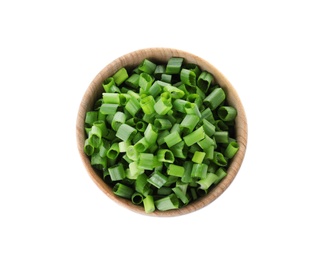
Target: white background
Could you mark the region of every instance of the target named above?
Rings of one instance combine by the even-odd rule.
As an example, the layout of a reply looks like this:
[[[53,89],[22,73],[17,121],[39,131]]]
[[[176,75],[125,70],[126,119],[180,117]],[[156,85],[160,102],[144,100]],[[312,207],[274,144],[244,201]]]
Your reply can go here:
[[[294,259],[325,259],[324,166],[324,129],[325,10],[321,1],[168,1],[1,1],[0,6],[0,190],[0,259],[109,259],[116,257],[123,259]],[[235,180],[222,196],[209,206],[185,216],[170,218],[155,218],[136,214],[118,205],[103,194],[92,181],[83,166],[76,147],[75,126],[78,107],[86,88],[99,71],[110,62],[124,54],[146,47],[169,47],[182,49],[200,56],[216,66],[230,81],[238,91],[246,111],[248,122],[248,144],[245,159]]]

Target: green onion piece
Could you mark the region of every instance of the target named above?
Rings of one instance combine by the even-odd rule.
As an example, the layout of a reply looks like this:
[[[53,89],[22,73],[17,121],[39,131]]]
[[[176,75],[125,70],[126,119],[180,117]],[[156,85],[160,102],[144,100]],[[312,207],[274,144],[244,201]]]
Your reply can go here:
[[[205,119],[214,124],[215,120],[212,112],[210,108],[207,108],[201,112],[201,118],[202,120]]]
[[[115,85],[115,82],[113,77],[108,77],[110,78],[105,79],[102,84],[103,88],[104,88],[105,92],[111,92],[111,88]]]
[[[131,145],[127,147],[126,154],[128,157],[129,158],[134,161],[136,161],[138,158],[139,153],[137,151],[133,145]]]
[[[199,118],[201,117],[201,113],[198,107],[195,103],[187,103],[185,106],[185,110],[186,114],[193,114],[199,117]]]
[[[180,124],[180,128],[182,132],[186,135],[192,133],[200,119],[197,115],[191,114],[189,114],[185,116]]]
[[[158,115],[164,115],[168,113],[172,108],[172,104],[170,100],[165,98],[161,96],[162,97],[159,97],[157,101],[154,105],[154,109]]]
[[[197,84],[200,89],[204,92],[206,93],[207,92],[209,88],[211,83],[212,83],[213,77],[209,72],[205,71],[203,71],[200,75],[197,80]]]
[[[193,164],[191,175],[192,178],[197,178],[202,179],[206,178],[208,166],[208,165],[203,163],[201,164]]]
[[[213,148],[217,148],[215,147],[217,146],[214,140],[207,135],[205,135],[205,137],[197,143],[204,151],[208,149],[212,146]]]
[[[150,183],[147,182],[148,178],[146,174],[143,173],[138,176],[135,182],[135,190],[140,193],[144,195],[144,196],[148,196],[150,192]]]
[[[172,126],[171,122],[168,119],[158,118],[154,120],[154,125],[159,131],[163,130],[170,129]]]
[[[172,75],[166,74],[163,73],[161,76],[161,81],[168,83],[171,83],[172,81]]]
[[[100,145],[102,141],[102,131],[98,126],[94,125],[93,125],[89,133],[89,142],[93,147],[98,148]]]
[[[163,87],[164,91],[169,92],[171,96],[172,99],[179,99],[183,97],[184,97],[185,94],[184,91],[183,91],[178,88],[171,85],[168,85]]]
[[[84,151],[86,155],[91,156],[94,152],[95,149],[93,145],[90,144],[89,139],[86,139],[84,145]]]
[[[191,161],[185,161],[184,164],[184,173],[182,177],[181,176],[181,181],[184,183],[188,183],[192,182],[191,171],[192,173],[193,162]]]
[[[162,198],[155,201],[155,205],[157,209],[161,211],[165,211],[173,209],[175,209],[179,208],[179,201],[176,195],[174,193]]]
[[[185,108],[185,106],[190,106],[187,104],[191,103],[183,99],[177,99],[173,101],[173,109],[177,111],[182,113],[186,113]]]
[[[139,86],[139,76],[140,78],[139,74],[133,73],[135,74],[132,74],[127,80],[126,78],[125,84],[130,87],[137,89]]]
[[[139,175],[144,173],[144,170],[139,168],[138,165],[139,164],[135,161],[131,161],[129,164],[129,169],[128,167],[129,171],[126,173],[126,177],[132,180],[136,180]]]
[[[142,109],[145,114],[149,115],[155,112],[155,111],[154,107],[155,103],[154,97],[151,95],[141,99],[140,101],[140,105]]]
[[[135,191],[131,188],[121,183],[116,183],[113,188],[113,193],[118,196],[128,199],[131,199],[132,195],[134,192]]]
[[[214,126],[215,124],[216,130],[217,131],[228,131],[229,127],[221,120],[216,120]]]
[[[173,164],[169,164],[167,171],[167,174],[172,176],[181,177],[183,176],[185,171],[184,167],[177,165]]]
[[[91,159],[90,162],[93,167],[100,170],[103,170],[107,168],[107,160],[99,155],[99,153],[98,153],[91,155]]]
[[[165,136],[169,135],[170,132],[167,130],[162,130],[164,131],[160,131],[159,134],[159,135],[157,139],[157,144],[160,146],[165,143],[165,139],[164,141]]]
[[[198,197],[197,193],[195,188],[190,188],[191,196],[193,200],[196,200]]]
[[[227,160],[222,153],[218,152],[214,152],[214,156],[213,161],[214,163],[220,166],[226,166],[227,164]]]
[[[222,88],[215,88],[203,101],[204,105],[208,106],[211,110],[213,110],[217,108],[225,99],[226,97],[225,93]]]
[[[103,103],[100,107],[100,112],[105,115],[112,115],[116,113],[118,106],[118,104],[111,104]]]
[[[205,119],[202,120],[203,126],[203,128],[206,134],[206,135],[210,136],[210,137],[214,135],[215,131],[215,125],[214,125],[207,120]]]
[[[118,143],[120,153],[126,153],[128,145],[129,146],[130,146],[130,142],[129,141],[125,142],[126,141],[122,141]]]
[[[214,134],[214,138],[216,143],[228,143],[229,141],[228,131],[218,131],[220,132],[215,132]]]
[[[147,92],[151,86],[154,80],[148,73],[141,73],[139,79],[139,87],[145,92]]]
[[[158,134],[155,127],[151,124],[149,123],[147,126],[147,127],[144,133],[144,137],[147,141],[149,145],[151,145],[155,144],[158,137]]]
[[[144,197],[141,193],[137,192],[134,192],[131,197],[131,200],[133,204],[138,205],[142,203],[144,198]]]
[[[169,59],[166,66],[166,73],[169,74],[179,74],[181,70],[183,62],[184,59],[180,57],[173,57]]]
[[[195,73],[191,70],[186,69],[182,69],[180,75],[181,80],[183,83],[192,87],[195,87],[196,85],[196,77]]]
[[[239,149],[239,144],[235,141],[231,142],[230,142],[226,148],[224,152],[224,156],[230,159],[233,158]]]
[[[161,187],[157,190],[157,195],[167,196],[171,194],[172,192],[172,188],[168,187],[163,187],[165,186]]]
[[[114,116],[111,123],[111,126],[114,131],[117,131],[120,126],[125,123],[126,119],[126,115],[123,112],[117,111]]]
[[[183,139],[186,145],[189,146],[190,146],[198,142],[204,138],[205,137],[205,133],[203,128],[202,126],[200,127],[191,133],[183,137]]]
[[[129,100],[131,96],[129,94],[125,93],[119,93],[119,97],[120,101],[119,105],[121,106],[125,106],[128,101]]]
[[[219,168],[216,172],[216,174],[218,177],[218,178],[214,183],[215,185],[219,183],[227,174],[227,173],[223,168]]]
[[[192,160],[194,163],[201,164],[203,161],[206,155],[206,153],[205,152],[195,151],[194,156],[193,154]]]
[[[135,126],[136,130],[139,132],[144,132],[147,127],[147,123],[142,121],[138,121]]]
[[[143,136],[141,132],[137,132],[131,140],[132,143],[134,144],[138,142],[139,140],[143,138]]]
[[[187,157],[188,151],[188,147],[186,146],[184,141],[182,141],[176,144],[171,147],[170,148],[170,149],[172,152],[174,156],[174,157],[184,159],[188,158]]]
[[[153,170],[154,166],[154,155],[150,153],[140,153],[138,159],[138,167],[145,170]]]
[[[125,124],[121,124],[116,133],[116,137],[120,138],[123,141],[127,141],[133,138],[137,131],[136,129],[131,126],[128,125],[124,123]]]
[[[109,149],[107,151],[106,155],[109,159],[113,159],[113,160],[117,158],[120,152],[119,148],[119,144],[117,143],[113,143]]]
[[[125,109],[134,117],[136,114],[141,108],[139,101],[133,96],[131,96],[129,100],[127,102],[125,106]]]
[[[213,173],[207,173],[207,174],[206,178],[202,179],[196,182],[200,185],[200,189],[205,190],[209,189],[209,187],[213,184],[219,179],[218,175],[217,175]]]
[[[153,196],[149,195],[147,195],[143,200],[144,209],[146,213],[151,213],[155,211],[155,206]]]
[[[190,93],[187,97],[187,100],[192,103],[195,103],[200,109],[203,104],[203,99],[199,94],[193,93],[191,95]]]
[[[221,120],[226,121],[230,121],[234,120],[237,114],[237,110],[233,107],[229,106],[221,106],[218,110],[218,116],[219,116]]]
[[[85,120],[85,124],[88,126],[92,126],[92,125],[96,120],[97,122],[98,116],[98,112],[96,111],[89,111],[86,113]]]
[[[114,181],[123,180],[126,176],[126,174],[123,166],[122,163],[118,163],[118,164],[112,167],[108,168],[109,173],[112,181]]]
[[[144,59],[138,67],[139,70],[146,73],[151,74],[153,74],[156,68],[156,64],[151,61],[147,59]]]
[[[128,73],[126,69],[124,68],[119,69],[112,77],[114,78],[114,80],[116,85],[119,86],[128,78]]]
[[[114,104],[120,104],[120,102],[119,93],[102,93],[102,95],[103,103]]]
[[[161,93],[162,86],[159,83],[159,81],[155,81],[151,86],[149,89],[148,94],[149,94],[155,98],[157,96]]]
[[[172,132],[168,135],[164,137],[164,140],[168,147],[170,148],[178,143],[182,141],[182,139],[178,132],[174,131],[176,132]]]
[[[186,193],[187,192],[185,192],[179,187],[176,187],[172,188],[172,190],[176,195],[184,204],[185,205],[189,203],[189,199]]]
[[[173,154],[170,150],[166,149],[160,149],[157,151],[157,155],[158,161],[162,162],[173,163],[175,159],[174,160],[174,156]]]
[[[168,178],[165,175],[158,171],[156,171],[152,173],[147,181],[152,185],[159,189],[166,183]]]
[[[160,79],[162,75],[163,74],[165,73],[165,69],[166,69],[165,65],[157,65],[153,74],[155,75],[153,76],[157,79]]]

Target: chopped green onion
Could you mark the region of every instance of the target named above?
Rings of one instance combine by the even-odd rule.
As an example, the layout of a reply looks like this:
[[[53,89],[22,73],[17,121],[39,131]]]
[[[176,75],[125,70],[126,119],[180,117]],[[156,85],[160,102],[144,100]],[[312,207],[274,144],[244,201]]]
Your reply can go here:
[[[114,116],[111,123],[112,129],[115,131],[117,131],[120,126],[125,123],[126,119],[126,115],[123,112],[117,111]]]
[[[145,170],[153,170],[154,166],[154,155],[150,153],[140,153],[138,159],[138,167]]]
[[[211,83],[212,83],[213,77],[209,72],[205,71],[203,71],[200,75],[197,80],[197,84],[200,89],[204,92],[207,92],[209,88]]]
[[[216,143],[228,143],[229,141],[229,135],[228,131],[219,131],[214,133],[214,138]]]
[[[196,77],[195,73],[191,70],[186,69],[182,69],[180,75],[181,80],[183,83],[192,87],[195,87],[196,85]]]
[[[135,190],[140,193],[144,195],[145,196],[149,195],[150,191],[150,183],[147,182],[148,178],[146,174],[143,173],[138,176],[135,182]]]
[[[117,143],[113,143],[109,149],[107,151],[106,156],[110,159],[116,159],[119,154],[120,150],[119,149],[119,144]]]
[[[95,125],[94,124],[89,132],[88,137],[89,135],[89,144],[91,144],[94,148],[98,148],[100,145],[102,141],[102,130],[97,126]]]
[[[184,137],[183,139],[187,146],[191,146],[196,143],[203,139],[205,137],[205,133],[203,128],[202,126],[200,127],[191,133],[185,136]]]
[[[173,191],[176,195],[185,205],[189,203],[189,199],[187,195],[186,190],[185,192],[183,191],[182,190],[180,187],[175,187],[171,189],[173,190]]]
[[[167,171],[167,174],[170,175],[178,177],[182,177],[183,176],[185,171],[184,167],[177,165],[173,164],[170,164]]]
[[[143,201],[144,197],[141,193],[137,192],[134,192],[131,197],[131,200],[133,204],[140,205]]]
[[[193,164],[192,170],[191,173],[191,177],[193,178],[197,178],[202,179],[206,178],[208,166],[208,165],[203,163],[201,164]]]
[[[110,104],[120,104],[120,100],[119,95],[121,94],[117,93],[104,93],[102,94],[103,102],[103,103]]]
[[[147,181],[152,185],[159,189],[166,183],[168,178],[165,175],[158,171],[154,171],[156,172],[153,172]]]
[[[141,99],[140,101],[140,105],[142,109],[145,114],[149,115],[155,112],[155,111],[154,107],[155,103],[154,97],[151,95]]]
[[[171,122],[168,119],[158,118],[154,120],[154,125],[159,131],[163,130],[170,129],[172,126]]]
[[[221,106],[218,110],[218,116],[224,121],[230,121],[234,120],[237,114],[237,110],[233,107],[229,106]]]
[[[180,124],[180,128],[182,132],[186,135],[192,133],[200,119],[197,115],[191,114],[187,114],[183,119],[181,123]]]
[[[151,86],[154,80],[150,75],[151,74],[145,73],[141,73],[139,79],[139,86],[143,91],[147,92]]]
[[[235,141],[231,142],[230,142],[226,148],[224,152],[224,156],[230,159],[234,157],[234,156],[237,152],[239,150],[239,146],[237,142]]]
[[[167,64],[166,67],[166,73],[169,74],[179,74],[181,70],[184,59],[180,57],[173,57],[169,59]]]
[[[214,156],[213,161],[214,163],[220,166],[226,166],[227,164],[227,160],[222,153],[218,152],[214,152]]]
[[[125,109],[133,116],[137,115],[136,114],[141,108],[139,101],[133,96],[131,96],[129,100],[127,102],[125,106]]]
[[[125,82],[126,85],[130,87],[135,88],[135,89],[139,87],[139,76],[140,78],[139,74],[134,73],[134,74],[131,75]]]
[[[157,65],[153,74],[155,75],[153,76],[157,79],[160,79],[162,75],[163,73],[164,75],[166,67],[163,65]]]
[[[158,115],[164,115],[168,113],[172,108],[172,104],[170,100],[165,98],[162,95],[154,105],[154,109]]]
[[[116,137],[120,138],[123,141],[128,141],[128,140],[133,138],[137,131],[136,129],[124,123],[122,124],[121,124],[116,133]]]
[[[194,163],[201,164],[203,161],[206,155],[206,153],[205,152],[195,151],[194,156],[193,154],[192,160]]]
[[[226,97],[225,93],[222,88],[215,88],[203,101],[203,103],[209,107],[209,108],[213,110],[217,108],[225,99]]]
[[[178,132],[174,131],[176,132],[171,132],[169,135],[165,136],[164,140],[168,147],[170,148],[178,143],[182,141],[182,139]]]
[[[155,211],[155,206],[153,196],[149,195],[147,195],[143,200],[144,209],[146,213],[151,213]]]
[[[122,164],[120,163],[112,167],[108,168],[109,173],[112,181],[114,181],[123,180],[125,177],[126,176],[124,168]]]
[[[116,183],[113,188],[113,193],[118,196],[128,199],[132,199],[131,198],[134,193],[134,190],[131,188],[121,183]]]
[[[102,82],[103,89],[104,87],[105,92],[111,92],[111,89],[114,85],[115,87],[115,82],[113,77],[108,77],[110,78],[105,79],[103,83]]]
[[[166,149],[160,149],[159,151],[158,149],[157,155],[158,161],[162,162],[173,163],[174,161],[174,156],[172,152],[170,150]]]
[[[122,84],[128,77],[128,73],[126,69],[124,68],[119,69],[112,77],[114,78],[114,80],[116,85],[118,86]]]
[[[95,148],[92,144],[91,146],[89,139],[86,139],[84,145],[84,151],[87,156],[91,156],[94,152]]]
[[[154,72],[156,68],[156,64],[151,61],[147,59],[144,59],[138,67],[139,70],[143,72],[145,72],[149,74],[153,74],[153,72]]]
[[[169,195],[160,199],[156,200],[155,203],[156,208],[161,211],[165,211],[173,209],[175,209],[179,208],[179,201],[176,195],[174,194],[170,194],[172,195]]]
[[[100,112],[105,115],[112,115],[116,113],[118,106],[118,104],[111,104],[103,103],[100,107]]]

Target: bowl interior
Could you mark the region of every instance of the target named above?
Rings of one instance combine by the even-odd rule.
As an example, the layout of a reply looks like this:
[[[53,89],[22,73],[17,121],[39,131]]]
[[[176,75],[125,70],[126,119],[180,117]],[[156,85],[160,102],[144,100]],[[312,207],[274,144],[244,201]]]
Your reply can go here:
[[[180,50],[168,48],[149,48],[132,52],[118,58],[103,68],[96,76],[90,84],[83,97],[78,111],[76,129],[78,150],[84,165],[91,178],[96,184],[110,199],[135,212],[151,216],[176,216],[186,214],[202,208],[209,204],[221,195],[229,186],[236,176],[243,161],[246,149],[247,139],[247,123],[244,109],[240,99],[236,91],[229,81],[223,76],[221,72],[208,62],[197,56],[187,52]],[[107,78],[111,76],[122,67],[131,69],[137,66],[146,58],[157,63],[166,63],[172,57],[183,57],[189,63],[195,63],[203,70],[209,71],[214,77],[215,83],[217,83],[223,88],[226,93],[228,103],[237,109],[237,116],[235,120],[235,125],[236,139],[240,148],[228,167],[226,177],[206,195],[177,210],[161,211],[157,210],[149,214],[145,213],[142,206],[134,205],[131,201],[118,197],[113,193],[112,188],[107,185],[90,165],[90,160],[85,154],[83,150],[84,143],[86,138],[86,134],[84,130],[84,123],[86,112],[92,110],[94,104],[101,96],[103,91],[102,82]]]

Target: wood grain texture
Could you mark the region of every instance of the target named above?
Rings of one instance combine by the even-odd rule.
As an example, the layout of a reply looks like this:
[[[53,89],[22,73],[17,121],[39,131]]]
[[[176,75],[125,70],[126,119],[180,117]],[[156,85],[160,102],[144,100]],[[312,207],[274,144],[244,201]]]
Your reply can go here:
[[[83,163],[90,176],[97,186],[111,199],[117,203],[135,212],[149,216],[169,217],[174,216],[178,216],[190,213],[205,207],[219,197],[230,185],[236,176],[242,164],[245,155],[247,142],[247,121],[245,111],[241,101],[235,89],[222,73],[210,63],[203,59],[190,53],[180,50],[168,48],[148,48],[135,51],[118,58],[110,63],[100,71],[90,84],[85,93],[81,101],[77,117],[76,127],[77,147]],[[111,188],[104,183],[91,166],[88,157],[84,154],[83,149],[84,143],[86,136],[84,129],[84,121],[86,112],[91,110],[96,100],[101,97],[103,91],[102,86],[103,80],[113,75],[120,67],[133,68],[139,65],[142,60],[146,58],[155,62],[166,63],[170,57],[181,57],[185,58],[187,62],[197,64],[203,70],[208,71],[214,75],[214,80],[225,90],[229,104],[236,108],[238,114],[235,122],[236,134],[236,138],[239,144],[240,149],[232,160],[227,171],[228,175],[213,189],[205,196],[180,209],[162,212],[157,210],[150,214],[146,214],[141,206],[134,205],[128,200],[118,197],[114,195]]]

